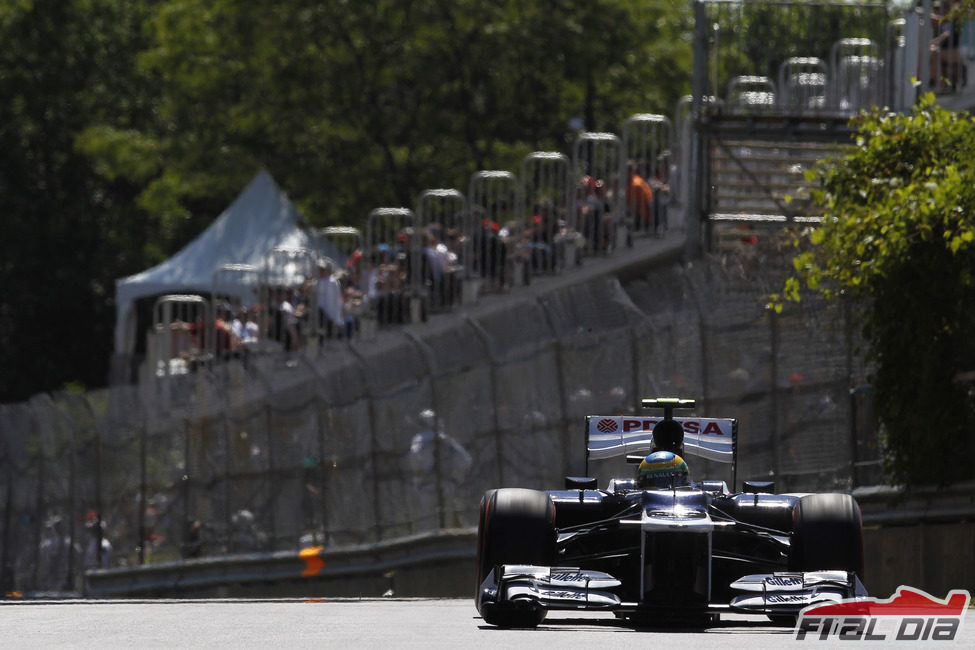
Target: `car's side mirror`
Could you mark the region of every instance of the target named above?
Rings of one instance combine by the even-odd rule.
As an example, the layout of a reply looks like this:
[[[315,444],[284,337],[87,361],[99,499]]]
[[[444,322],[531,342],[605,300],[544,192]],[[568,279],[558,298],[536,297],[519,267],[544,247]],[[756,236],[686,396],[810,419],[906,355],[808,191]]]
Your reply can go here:
[[[597,478],[583,477],[565,476],[565,489],[576,489],[580,490],[593,489],[591,490],[597,489]]]
[[[761,494],[759,493],[773,494],[774,492],[775,483],[771,481],[743,481],[743,492],[746,493]]]

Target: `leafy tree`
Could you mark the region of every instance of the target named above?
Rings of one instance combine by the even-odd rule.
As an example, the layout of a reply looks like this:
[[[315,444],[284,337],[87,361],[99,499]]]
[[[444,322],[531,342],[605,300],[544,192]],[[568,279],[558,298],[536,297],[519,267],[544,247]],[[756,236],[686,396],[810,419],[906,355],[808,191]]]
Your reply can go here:
[[[3,215],[0,266],[0,401],[14,401],[73,382],[99,386],[106,382],[112,342],[114,280],[123,269],[142,266],[141,248],[148,244],[152,223],[131,206],[140,188],[127,179],[99,174],[89,158],[76,149],[78,135],[92,122],[111,121],[120,130],[133,129],[147,109],[148,87],[133,65],[134,53],[146,46],[140,28],[150,3],[137,0],[123,3],[107,0],[35,0],[0,3],[0,97],[0,147],[4,151],[0,169],[0,211]]]
[[[802,236],[803,249],[794,259],[795,275],[786,281],[785,296],[797,301],[802,286],[829,296],[859,299],[868,357],[875,369],[872,379],[877,412],[886,432],[889,471],[895,481],[910,485],[945,484],[975,476],[975,402],[972,398],[972,384],[959,380],[975,368],[975,212],[975,124],[971,116],[950,112],[935,105],[933,95],[926,95],[909,114],[890,114],[877,110],[860,118],[856,149],[846,157],[832,160],[817,171],[822,186],[814,198],[826,209],[824,223]]]
[[[691,16],[689,3],[679,0],[644,4],[623,0],[548,0],[544,2],[455,0],[352,2],[237,0],[162,1],[147,26],[152,42],[140,58],[146,75],[158,82],[158,119],[136,132],[119,130],[109,121],[92,130],[86,150],[121,176],[130,170],[114,152],[139,142],[153,149],[162,164],[147,177],[139,168],[140,207],[159,217],[170,233],[186,223],[196,233],[214,213],[201,209],[200,198],[229,199],[261,163],[280,181],[314,224],[355,224],[380,205],[412,205],[419,192],[430,187],[465,187],[471,172],[481,169],[516,169],[526,153],[541,149],[566,151],[573,135],[567,124],[574,115],[585,117],[587,130],[614,130],[634,112],[671,113],[678,97],[689,88]]]

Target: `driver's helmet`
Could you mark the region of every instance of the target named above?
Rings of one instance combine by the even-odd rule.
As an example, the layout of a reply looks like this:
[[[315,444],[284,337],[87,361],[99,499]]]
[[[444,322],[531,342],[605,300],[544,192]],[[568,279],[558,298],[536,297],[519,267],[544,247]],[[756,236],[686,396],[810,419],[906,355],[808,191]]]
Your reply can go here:
[[[653,450],[669,451],[679,455],[683,450],[684,430],[680,422],[673,420],[669,420],[665,419],[657,423],[652,430]]]
[[[668,451],[657,451],[648,455],[641,461],[638,472],[637,485],[641,488],[669,488],[679,486],[685,486],[690,484],[689,470],[687,464],[680,456]]]

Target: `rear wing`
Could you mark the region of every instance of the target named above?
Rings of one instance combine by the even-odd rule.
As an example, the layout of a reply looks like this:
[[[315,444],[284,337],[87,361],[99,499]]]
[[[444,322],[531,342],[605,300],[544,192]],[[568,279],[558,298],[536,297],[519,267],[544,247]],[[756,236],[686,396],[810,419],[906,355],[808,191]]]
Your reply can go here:
[[[588,476],[589,461],[649,452],[652,447],[652,428],[664,417],[612,416],[586,416],[586,471]],[[684,426],[684,449],[687,454],[722,463],[731,464],[732,486],[736,484],[738,420],[731,418],[707,418],[691,416],[671,418]]]

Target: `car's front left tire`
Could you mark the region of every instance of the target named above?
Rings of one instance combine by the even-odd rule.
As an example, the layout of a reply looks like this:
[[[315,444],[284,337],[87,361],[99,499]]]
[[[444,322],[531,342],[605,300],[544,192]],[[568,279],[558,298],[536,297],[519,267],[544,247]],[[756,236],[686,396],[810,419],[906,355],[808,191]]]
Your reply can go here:
[[[845,494],[814,494],[802,497],[795,506],[793,531],[790,539],[789,569],[796,571],[839,570],[852,571],[863,577],[863,538],[860,508],[852,496]]]

